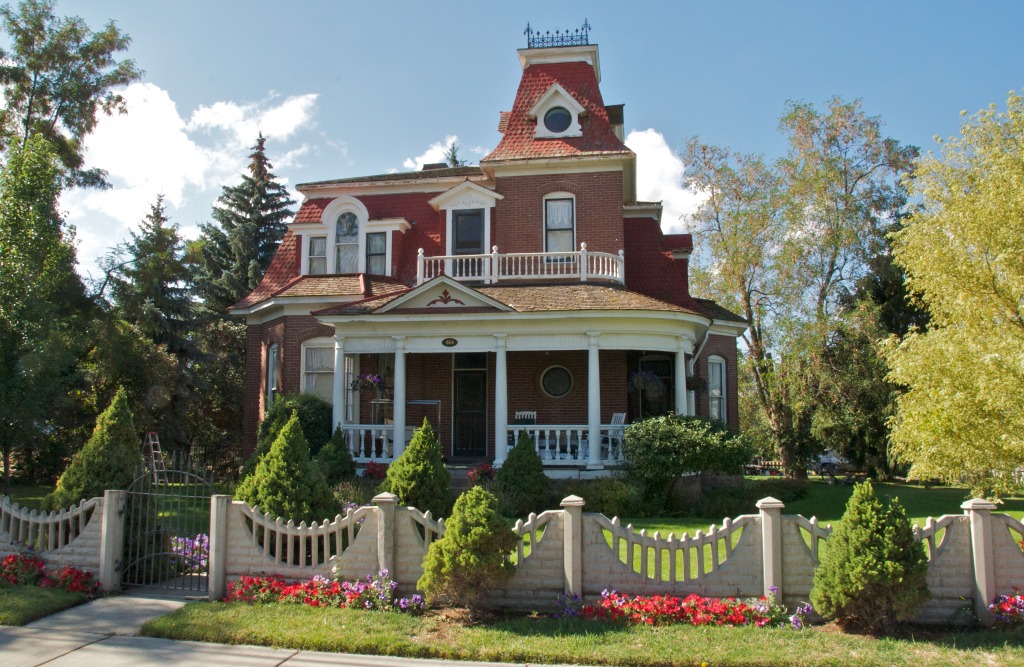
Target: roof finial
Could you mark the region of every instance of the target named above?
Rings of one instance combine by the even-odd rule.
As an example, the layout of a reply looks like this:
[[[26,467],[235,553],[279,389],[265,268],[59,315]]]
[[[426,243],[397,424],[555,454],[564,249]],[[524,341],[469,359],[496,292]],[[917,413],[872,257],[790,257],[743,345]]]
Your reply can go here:
[[[581,27],[574,30],[567,29],[562,31],[556,29],[553,34],[550,30],[544,32],[534,31],[528,22],[524,33],[528,38],[528,48],[542,48],[566,46],[572,46],[589,45],[588,31],[592,28],[586,18]]]

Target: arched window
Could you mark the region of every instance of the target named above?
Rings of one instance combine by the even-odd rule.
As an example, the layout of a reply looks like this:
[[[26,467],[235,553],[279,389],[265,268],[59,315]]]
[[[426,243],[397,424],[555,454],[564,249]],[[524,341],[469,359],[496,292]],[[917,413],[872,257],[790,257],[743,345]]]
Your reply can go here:
[[[345,211],[338,216],[335,227],[335,273],[359,273],[359,222],[357,216],[352,211]]]
[[[727,421],[726,362],[722,357],[712,356],[708,360],[708,385],[709,407],[709,419],[722,421],[723,423]]]

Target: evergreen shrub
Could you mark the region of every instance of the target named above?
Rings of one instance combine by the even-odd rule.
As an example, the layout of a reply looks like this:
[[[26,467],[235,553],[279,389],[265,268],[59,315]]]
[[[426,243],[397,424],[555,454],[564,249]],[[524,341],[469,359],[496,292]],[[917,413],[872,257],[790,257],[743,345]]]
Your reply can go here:
[[[492,489],[498,499],[500,510],[505,516],[525,516],[532,512],[541,512],[549,501],[549,481],[544,472],[543,462],[535,450],[533,441],[526,431],[521,431],[516,444],[509,452],[505,461],[496,474]]]
[[[447,521],[444,536],[430,545],[424,564],[424,572],[416,586],[423,591],[431,605],[447,605],[468,607],[472,618],[476,615],[481,597],[491,588],[506,584],[514,573],[515,567],[505,558],[520,540],[497,511],[497,498],[480,486],[474,486],[457,498],[451,517]]]
[[[123,387],[118,389],[110,405],[97,419],[93,433],[81,450],[74,455],[68,467],[58,480],[56,488],[46,499],[46,505],[51,509],[67,508],[83,499],[102,496],[105,489],[127,489],[133,478],[135,470],[142,462],[140,438],[136,432],[132,413],[129,407],[127,393]]]
[[[266,454],[260,458],[253,472],[239,483],[235,493],[235,498],[259,507],[262,512],[288,520],[312,522],[335,516],[338,509],[336,501],[321,472],[312,463],[307,442],[303,434],[297,413],[293,413],[292,417],[286,422]]]
[[[356,469],[355,463],[348,448],[344,432],[338,428],[331,438],[315,456],[313,460],[316,467],[322,472],[328,485],[333,487],[344,481],[354,477]]]
[[[910,620],[929,593],[926,580],[927,563],[923,547],[914,539],[910,522],[897,498],[892,499],[886,508],[875,496],[870,481],[856,486],[840,522],[829,539],[820,564],[814,575],[811,600],[817,612],[827,618],[835,618],[843,629],[875,633],[892,631],[897,622]]]
[[[397,495],[401,504],[418,508],[421,511],[431,511],[435,517],[445,516],[451,507],[451,477],[445,466],[439,441],[428,420],[424,418],[422,426],[417,430],[405,450],[388,468],[382,489]]]
[[[312,457],[316,456],[332,435],[333,406],[318,396],[306,393],[284,393],[275,397],[271,406],[266,412],[258,428],[256,449],[243,468],[241,476],[246,477],[252,472],[259,459],[268,451],[283,427],[296,411]]]

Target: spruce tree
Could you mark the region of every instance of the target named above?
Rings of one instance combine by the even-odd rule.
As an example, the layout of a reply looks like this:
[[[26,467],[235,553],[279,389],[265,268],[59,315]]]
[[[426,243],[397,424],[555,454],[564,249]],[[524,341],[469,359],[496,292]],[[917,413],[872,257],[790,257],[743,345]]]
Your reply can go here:
[[[241,184],[225,186],[212,211],[214,222],[201,224],[201,237],[193,246],[192,257],[196,264],[196,291],[210,312],[221,313],[247,295],[257,286],[267,269],[286,230],[286,222],[293,214],[291,208],[294,204],[286,189],[271,171],[272,167],[265,150],[265,137],[260,133],[251,155],[247,174],[243,174]]]
[[[532,512],[542,511],[548,499],[549,491],[549,482],[544,470],[544,465],[534,446],[532,439],[526,431],[521,431],[516,444],[509,452],[505,461],[496,474],[493,489],[498,499],[502,513],[508,516],[524,516]]]
[[[436,516],[444,516],[451,505],[451,478],[445,466],[438,439],[428,420],[424,418],[421,428],[417,430],[404,452],[389,466],[383,488],[399,497],[401,504],[415,507],[422,511],[430,511]]]
[[[474,486],[457,499],[443,537],[430,545],[424,564],[424,573],[416,584],[426,595],[431,604],[467,606],[474,619],[481,598],[491,588],[505,584],[515,572],[515,567],[505,559],[520,539],[497,512],[497,500],[494,495],[479,486]]]
[[[890,632],[897,622],[911,620],[919,606],[929,595],[926,579],[928,565],[923,548],[913,537],[911,525],[900,503],[894,498],[886,508],[875,496],[870,481],[856,487],[842,518],[829,540],[820,564],[814,574],[811,600],[816,611],[827,618],[835,618],[843,628],[871,632]]]
[[[132,327],[155,348],[157,353],[164,356],[172,371],[153,378],[146,388],[145,405],[155,423],[147,425],[147,430],[157,430],[165,442],[182,449],[189,448],[191,441],[186,419],[199,385],[195,372],[195,361],[200,356],[192,335],[199,322],[190,291],[190,272],[184,261],[184,244],[176,225],[170,224],[163,207],[163,197],[159,195],[137,232],[108,259],[106,268],[110,280],[115,316]]]
[[[337,509],[335,500],[322,474],[311,462],[308,445],[296,413],[291,417],[281,430],[267,453],[259,460],[253,473],[242,480],[236,490],[235,498],[259,507],[262,512],[288,520],[301,521],[320,521],[334,514]]]
[[[94,432],[83,448],[74,455],[70,464],[58,481],[55,491],[47,497],[46,504],[52,509],[67,508],[82,499],[102,496],[105,489],[126,489],[132,480],[135,468],[142,462],[139,440],[125,390],[121,388],[117,392],[109,407],[98,417]]]

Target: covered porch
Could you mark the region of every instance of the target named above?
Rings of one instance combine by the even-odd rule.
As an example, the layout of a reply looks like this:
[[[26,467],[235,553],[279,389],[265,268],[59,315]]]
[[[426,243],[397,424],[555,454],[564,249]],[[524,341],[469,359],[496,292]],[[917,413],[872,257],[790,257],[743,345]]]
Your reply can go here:
[[[622,437],[627,414],[629,361],[639,354],[657,354],[667,368],[670,403],[665,406],[678,414],[694,414],[694,397],[686,385],[688,356],[706,329],[708,320],[682,309],[617,288],[599,285],[576,286],[574,293],[559,285],[539,287],[467,287],[443,276],[372,310],[367,306],[317,313],[319,320],[334,327],[333,421],[344,433],[356,463],[390,462],[400,455],[425,416],[433,424],[449,461],[490,461],[499,468],[521,433],[528,433],[546,468],[552,471],[603,471],[622,465]],[[360,378],[380,383],[365,391],[358,387]],[[614,308],[620,301],[634,308]],[[527,302],[544,305],[527,310]]]

